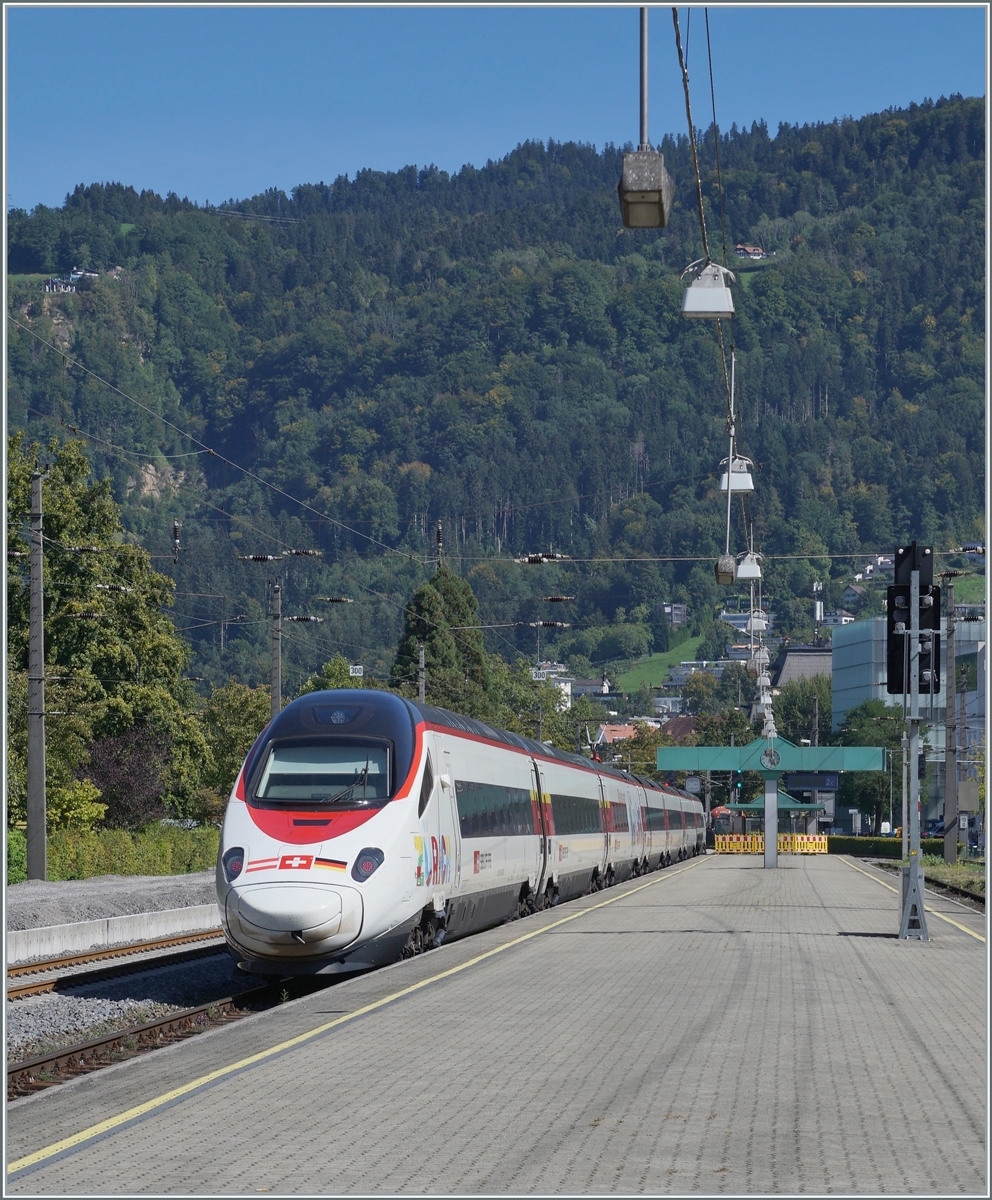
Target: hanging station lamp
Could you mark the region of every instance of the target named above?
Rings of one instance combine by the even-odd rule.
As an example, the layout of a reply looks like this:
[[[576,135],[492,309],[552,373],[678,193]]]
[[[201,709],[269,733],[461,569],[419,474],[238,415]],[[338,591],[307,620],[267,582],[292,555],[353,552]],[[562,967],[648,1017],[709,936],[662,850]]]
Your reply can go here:
[[[736,580],[736,565],[734,557],[728,553],[719,556],[715,566],[715,571],[716,583],[720,586],[732,586]]]
[[[736,580],[740,582],[749,582],[758,581],[762,578],[761,565],[761,557],[758,553],[745,552],[736,568]]]
[[[741,456],[735,455],[730,459],[722,459],[720,465],[722,469],[720,490],[725,492],[729,490],[742,493],[751,493],[755,490],[752,473],[753,467],[752,461]],[[730,464],[729,473],[727,469],[728,460]]]
[[[617,186],[624,227],[634,229],[664,228],[667,223],[672,209],[674,194],[674,183],[665,168],[663,155],[652,148],[648,139],[648,51],[647,8],[641,7],[640,12],[640,142],[637,151],[624,154],[621,178]]]
[[[681,313],[683,317],[697,319],[731,319],[734,315],[733,299],[727,281],[736,282],[736,278],[730,270],[715,263],[698,260],[683,271],[682,278],[702,264],[701,268],[685,291]]]

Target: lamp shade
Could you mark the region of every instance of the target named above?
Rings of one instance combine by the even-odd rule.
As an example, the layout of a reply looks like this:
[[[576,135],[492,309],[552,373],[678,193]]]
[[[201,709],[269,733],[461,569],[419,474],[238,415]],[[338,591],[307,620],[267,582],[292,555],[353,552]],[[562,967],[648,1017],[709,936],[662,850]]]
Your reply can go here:
[[[760,562],[760,554],[746,553],[736,568],[736,580],[741,581],[753,581],[760,580],[762,576]]]
[[[720,556],[715,566],[716,583],[721,586],[731,586],[735,583],[736,565],[733,556],[726,554]]]
[[[674,183],[665,168],[663,154],[652,150],[639,150],[624,154],[621,178],[618,185],[618,190],[624,227],[635,229],[662,228],[666,225],[671,212],[674,194]]]
[[[735,310],[731,293],[725,278],[735,279],[730,271],[714,263],[708,263],[686,289],[682,307],[682,317],[697,319],[709,319],[732,318]]]
[[[754,492],[754,486],[753,477],[751,473],[754,464],[749,459],[739,456],[734,456],[731,462],[729,473],[726,468],[728,459],[722,460],[720,466],[724,468],[721,478],[720,488],[724,493],[729,489],[737,492]]]

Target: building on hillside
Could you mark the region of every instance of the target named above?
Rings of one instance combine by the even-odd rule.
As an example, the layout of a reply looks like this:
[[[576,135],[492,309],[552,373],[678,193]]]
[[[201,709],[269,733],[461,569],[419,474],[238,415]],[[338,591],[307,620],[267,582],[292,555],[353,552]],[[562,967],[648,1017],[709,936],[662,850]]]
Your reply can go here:
[[[690,715],[679,715],[670,718],[662,724],[661,729],[666,734],[677,744],[695,734],[695,725],[694,718]]]
[[[678,628],[684,626],[687,621],[687,605],[679,603],[670,603],[664,602],[661,607],[669,625],[673,628]]]
[[[849,711],[869,700],[879,700],[902,713],[902,695],[888,695],[886,688],[886,617],[878,617],[856,621],[834,630],[832,640],[832,727],[836,733],[843,725]],[[958,672],[965,668],[978,685],[966,690],[967,729],[958,729],[958,745],[976,749],[984,732],[986,629],[984,620],[955,622],[955,655]],[[945,747],[946,689],[946,618],[941,619],[941,648],[940,689],[935,696],[932,723],[929,714],[929,697],[921,698],[921,716],[928,726],[928,802],[925,819],[937,819],[943,811],[943,756]],[[975,768],[971,764],[964,773],[974,778]],[[974,759],[977,754],[960,752],[962,758]],[[897,760],[896,772],[898,784],[899,764]]]
[[[780,645],[778,656],[770,668],[771,685],[775,690],[794,680],[822,675],[831,676],[832,670],[832,651],[830,645],[821,646],[805,644],[793,644],[784,638]]]
[[[844,589],[843,596],[844,604],[850,606],[861,604],[865,601],[867,594],[867,589],[859,584],[850,584]]]
[[[729,660],[724,659],[715,661],[707,660],[686,661],[669,668],[669,686],[682,686],[694,674],[698,672],[705,672],[712,675],[718,679],[722,676],[725,667],[729,664]]]
[[[658,696],[653,699],[653,704],[654,712],[656,717],[665,718],[676,715],[682,712],[684,705],[683,697],[677,696]]]
[[[740,259],[762,259],[768,256],[761,246],[740,243],[735,246],[735,252]]]
[[[835,628],[853,623],[856,619],[853,613],[843,609],[838,610],[832,610],[825,613],[821,624],[825,628]]]
[[[610,684],[605,674],[601,678],[587,679],[571,679],[571,696],[576,697],[585,695],[593,698],[597,698],[609,695],[610,691]]]
[[[626,723],[607,723],[600,726],[597,732],[595,740],[597,745],[605,744],[610,745],[616,742],[633,738],[637,731],[634,724]]]
[[[739,633],[746,632],[746,628],[751,616],[750,612],[745,608],[737,612],[724,609],[718,614],[718,620],[722,621],[733,627]],[[777,614],[767,609],[762,609],[767,624],[766,633],[770,633],[774,626]]]

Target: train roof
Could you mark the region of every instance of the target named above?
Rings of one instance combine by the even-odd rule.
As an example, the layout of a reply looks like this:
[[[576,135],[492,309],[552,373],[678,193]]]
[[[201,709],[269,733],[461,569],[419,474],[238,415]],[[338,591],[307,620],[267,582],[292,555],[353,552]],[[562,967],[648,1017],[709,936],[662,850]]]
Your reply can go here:
[[[391,734],[405,741],[412,733],[412,726],[420,721],[483,738],[527,753],[636,783],[644,788],[688,799],[695,799],[680,789],[540,742],[534,739],[489,725],[483,721],[424,703],[408,700],[388,691],[375,689],[333,689],[305,694],[288,704],[268,727],[268,737],[287,737],[312,732],[331,723],[342,732],[364,733],[374,713],[384,718]],[[339,715],[344,718],[341,724],[336,723]]]
[[[562,750],[531,738],[491,726],[477,719],[424,703],[413,701],[409,702],[425,721],[494,741],[540,756],[626,780],[631,780],[646,788],[682,796],[687,795],[680,790],[647,778],[634,775],[623,769],[596,762],[578,754]]]

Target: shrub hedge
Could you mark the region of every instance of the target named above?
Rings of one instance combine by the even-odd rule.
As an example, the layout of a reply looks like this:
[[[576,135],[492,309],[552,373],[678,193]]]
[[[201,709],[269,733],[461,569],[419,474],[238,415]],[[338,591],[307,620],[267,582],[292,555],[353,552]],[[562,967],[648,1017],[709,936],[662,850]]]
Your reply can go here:
[[[829,835],[828,840],[828,853],[849,854],[862,857],[892,858],[900,861],[902,857],[902,837],[861,837],[837,835]],[[921,840],[921,854],[943,854],[943,839],[926,838]]]
[[[23,830],[15,829],[7,829],[7,880],[8,884],[23,882],[26,878],[26,836]]]
[[[216,864],[220,831],[212,825],[188,830],[174,827],[154,827],[135,833],[118,830],[75,831],[59,830],[49,835],[47,853],[47,880],[74,880],[109,874],[162,876],[183,874],[210,869]],[[22,882],[26,877],[26,843],[23,831],[8,829],[8,883]]]

